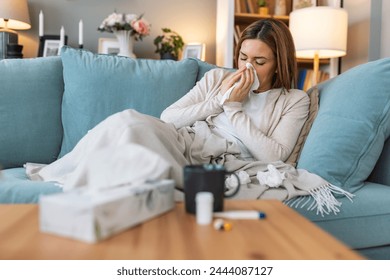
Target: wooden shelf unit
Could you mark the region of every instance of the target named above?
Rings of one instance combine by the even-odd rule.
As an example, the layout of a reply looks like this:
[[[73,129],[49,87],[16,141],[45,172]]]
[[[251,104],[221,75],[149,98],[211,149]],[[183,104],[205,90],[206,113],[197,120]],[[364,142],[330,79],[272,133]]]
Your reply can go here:
[[[217,35],[216,58],[216,64],[223,67],[232,68],[233,66],[233,61],[235,45],[239,35],[237,31],[241,32],[246,27],[250,24],[258,20],[266,18],[275,18],[284,22],[289,26],[289,15],[292,10],[292,0],[286,0],[286,15],[282,16],[278,16],[274,15],[275,4],[275,0],[268,0],[269,10],[269,15],[261,15],[255,11],[257,7],[253,5],[257,2],[240,2],[243,1],[249,1],[247,0],[217,0]],[[330,74],[330,78],[331,78],[337,75],[337,67],[338,63],[333,59],[321,59],[320,61],[321,69]],[[313,69],[313,59],[298,59],[298,68]],[[247,4],[245,9],[243,3],[251,3],[251,7],[249,10]],[[238,3],[241,7],[237,8]]]

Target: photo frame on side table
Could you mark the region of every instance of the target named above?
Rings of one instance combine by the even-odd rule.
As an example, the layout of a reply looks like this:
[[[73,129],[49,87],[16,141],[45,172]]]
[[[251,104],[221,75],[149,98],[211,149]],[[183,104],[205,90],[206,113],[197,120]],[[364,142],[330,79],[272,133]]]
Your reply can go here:
[[[99,38],[98,45],[98,53],[101,54],[105,54],[116,55],[119,53],[120,47],[119,49],[119,44],[116,38]]]
[[[184,46],[184,49],[182,59],[189,58],[196,58],[204,61],[205,59],[205,44],[201,43],[189,43]]]
[[[40,40],[38,52],[38,57],[42,57],[57,56],[58,54],[59,49],[60,45],[60,36],[58,35],[45,35],[41,37],[40,36]],[[65,36],[65,45],[67,45],[67,36]]]
[[[292,10],[300,9],[301,8],[312,7],[316,7],[318,5],[317,0],[293,0],[292,5]]]

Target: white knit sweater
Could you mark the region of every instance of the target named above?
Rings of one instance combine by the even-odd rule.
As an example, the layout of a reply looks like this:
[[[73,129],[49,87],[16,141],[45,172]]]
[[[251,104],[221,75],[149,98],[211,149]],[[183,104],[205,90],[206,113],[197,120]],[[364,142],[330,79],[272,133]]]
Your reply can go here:
[[[220,88],[223,80],[233,72],[218,68],[208,71],[205,75],[196,85],[192,90],[176,102],[163,111],[161,118],[163,121],[172,123],[178,128],[192,125],[197,121],[206,121],[209,126],[213,126],[213,118],[224,111],[236,134],[244,144],[255,159],[265,162],[271,162],[279,160],[285,161],[291,153],[295,145],[301,129],[307,117],[308,113],[310,100],[307,94],[301,90],[293,89],[288,92],[281,89],[273,89],[268,92],[263,110],[259,111],[260,116],[257,123],[253,123],[253,117],[252,119],[244,112],[242,103],[238,102],[226,102],[221,107],[220,102],[221,97]]]

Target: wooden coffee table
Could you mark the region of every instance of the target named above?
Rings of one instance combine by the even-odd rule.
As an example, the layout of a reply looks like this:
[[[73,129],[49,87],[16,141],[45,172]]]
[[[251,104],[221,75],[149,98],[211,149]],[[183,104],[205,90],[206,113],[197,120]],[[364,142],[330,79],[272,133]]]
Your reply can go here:
[[[177,203],[174,210],[125,231],[97,244],[89,244],[39,232],[38,205],[0,205],[0,259],[14,260],[18,259],[61,260],[81,260],[118,259],[158,260],[163,259],[172,260],[183,259],[181,260],[197,259],[201,260],[234,259],[242,260],[253,259],[279,260],[294,259],[302,260],[317,259],[329,260],[334,259],[362,259],[364,258],[309,221],[288,207],[277,201],[225,201],[225,210],[252,209],[263,211],[267,214],[267,218],[263,220],[231,220],[233,227],[231,231],[216,231],[212,225],[200,226],[196,224],[195,216],[185,212],[183,203]]]

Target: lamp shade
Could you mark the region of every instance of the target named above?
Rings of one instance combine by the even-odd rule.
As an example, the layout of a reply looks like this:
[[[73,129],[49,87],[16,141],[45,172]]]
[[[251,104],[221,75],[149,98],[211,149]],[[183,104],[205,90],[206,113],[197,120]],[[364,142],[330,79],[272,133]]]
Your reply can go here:
[[[31,27],[28,7],[27,0],[0,0],[0,27],[6,27],[10,29],[21,30],[30,29]],[[5,20],[8,20],[7,25],[5,24]]]
[[[346,54],[348,21],[348,14],[344,9],[324,6],[317,7],[314,7],[298,9],[290,13],[290,19],[289,26],[294,40],[296,51],[296,56],[299,58],[313,58],[317,54],[319,58],[331,58],[344,56]]]

